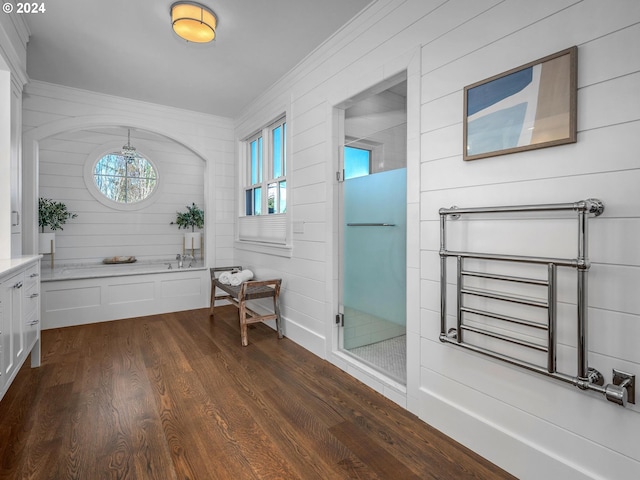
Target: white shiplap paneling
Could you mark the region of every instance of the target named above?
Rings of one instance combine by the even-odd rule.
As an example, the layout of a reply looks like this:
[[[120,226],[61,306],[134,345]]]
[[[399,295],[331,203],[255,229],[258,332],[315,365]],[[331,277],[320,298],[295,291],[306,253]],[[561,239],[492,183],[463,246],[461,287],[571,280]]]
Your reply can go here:
[[[234,255],[227,238],[232,234],[235,215],[235,175],[233,122],[229,119],[33,81],[27,86],[24,101],[24,135],[26,222],[36,224],[34,198],[47,195],[66,202],[71,210],[79,214],[78,218],[71,221],[60,234],[58,259],[88,261],[115,255],[135,255],[140,258],[165,258],[181,251],[182,231],[168,224],[175,218],[175,213],[194,201],[205,208],[206,251],[208,263],[231,262]],[[147,155],[161,166],[163,189],[156,202],[140,212],[116,212],[98,203],[88,192],[82,178],[82,166],[95,147],[109,140],[126,141],[126,131],[121,128],[131,127],[134,146],[137,140]],[[27,251],[32,247],[36,227],[29,227],[23,235]],[[41,169],[33,167],[36,159],[40,159]],[[117,127],[124,135],[112,135]]]
[[[272,116],[284,99],[292,99],[291,116],[287,119],[293,143],[290,164],[296,174],[288,184],[300,197],[290,212],[305,233],[294,235],[293,258],[273,260],[257,254],[245,256],[258,270],[264,266],[288,279],[291,290],[303,277],[326,294],[326,307],[291,296],[286,315],[301,329],[290,331],[293,339],[300,331],[301,343],[309,342],[308,329],[314,329],[315,339],[330,343],[337,278],[333,224],[335,193],[332,177],[336,164],[337,139],[332,136],[331,107],[387,78],[411,49],[421,45],[420,106],[420,154],[422,162],[419,175],[420,287],[407,293],[420,307],[420,328],[410,329],[409,345],[420,341],[420,368],[409,368],[410,381],[419,382],[418,409],[422,418],[506,468],[520,478],[583,478],[630,477],[640,469],[640,453],[634,438],[640,412],[638,405],[622,409],[592,394],[461,351],[438,342],[440,301],[438,275],[438,208],[453,205],[467,206],[566,202],[592,197],[602,198],[606,206],[604,215],[592,221],[590,302],[592,363],[610,380],[610,369],[616,366],[640,375],[637,353],[639,315],[637,302],[638,270],[637,242],[640,171],[634,143],[640,134],[639,61],[634,49],[640,41],[640,4],[632,0],[613,2],[562,0],[540,2],[380,0],[250,105],[236,124],[245,131],[255,118]],[[463,86],[574,45],[579,47],[578,143],[465,163],[461,157]],[[309,270],[311,264],[296,255],[296,241],[323,243],[326,247],[326,261]],[[505,249],[529,249],[538,243],[537,236],[519,234],[500,242]],[[550,234],[543,247],[550,251],[564,240],[545,226],[539,234]],[[561,329],[563,348],[569,352],[576,341],[564,323]],[[308,186],[326,186],[326,195],[318,194],[315,204]],[[360,376],[337,355],[331,361]],[[306,258],[309,245],[305,244],[298,252]],[[326,168],[309,168],[322,163]]]
[[[91,195],[87,189],[83,175],[85,163],[95,161],[91,154],[103,144],[108,144],[118,138],[112,131],[100,131],[66,133],[41,141],[39,155],[40,165],[39,196],[64,202],[69,210],[79,215],[56,234],[56,259],[58,263],[98,262],[107,257],[132,255],[141,260],[170,260],[182,251],[182,236],[175,225],[169,225],[175,218],[176,211],[182,211],[193,202],[204,208],[204,161],[183,147],[159,137],[136,142],[136,131],[133,132],[132,143],[156,165],[161,183],[161,190],[156,196],[153,204],[139,210],[131,211],[115,210],[102,204]],[[122,143],[126,143],[126,138],[119,137]]]

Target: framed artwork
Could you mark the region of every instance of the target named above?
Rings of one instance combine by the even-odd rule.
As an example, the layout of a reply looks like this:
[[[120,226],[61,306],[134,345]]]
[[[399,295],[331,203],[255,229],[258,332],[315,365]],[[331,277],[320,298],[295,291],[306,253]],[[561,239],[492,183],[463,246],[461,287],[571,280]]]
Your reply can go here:
[[[473,84],[464,88],[463,160],[472,160],[522,151],[577,142],[577,48],[575,46]]]

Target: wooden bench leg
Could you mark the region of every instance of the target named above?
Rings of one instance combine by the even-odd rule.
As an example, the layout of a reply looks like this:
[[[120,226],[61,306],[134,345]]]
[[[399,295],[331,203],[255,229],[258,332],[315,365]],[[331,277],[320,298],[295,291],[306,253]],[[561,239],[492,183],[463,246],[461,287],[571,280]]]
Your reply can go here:
[[[213,310],[215,309],[216,305],[216,286],[215,286],[212,281],[211,289],[211,305],[209,308],[209,316],[213,318]]]
[[[274,312],[276,316],[276,327],[279,340],[283,338],[282,324],[280,316],[280,313],[278,301],[278,297],[276,294],[273,298],[274,308]]]
[[[245,303],[246,302],[242,301],[239,306],[239,315],[241,335],[241,340],[242,346],[248,346],[248,330],[246,318],[247,313]]]

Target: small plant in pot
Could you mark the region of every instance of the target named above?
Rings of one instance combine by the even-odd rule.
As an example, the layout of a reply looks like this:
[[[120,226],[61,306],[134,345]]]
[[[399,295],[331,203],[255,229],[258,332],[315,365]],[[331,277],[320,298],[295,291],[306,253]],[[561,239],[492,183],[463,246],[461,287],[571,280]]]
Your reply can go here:
[[[45,198],[39,198],[38,209],[39,227],[41,231],[39,241],[39,253],[53,254],[55,251],[55,231],[59,230],[63,230],[63,225],[70,219],[76,218],[77,214],[68,211],[67,207],[64,203]],[[52,231],[49,233],[44,233],[47,226]]]
[[[204,227],[204,211],[198,207],[194,202],[190,206],[186,206],[186,212],[177,212],[176,220],[172,224],[177,224],[179,229],[191,229],[191,233],[185,233],[183,253],[185,249],[191,249],[193,256],[194,250],[201,249],[201,233],[195,231],[196,228],[201,229]]]

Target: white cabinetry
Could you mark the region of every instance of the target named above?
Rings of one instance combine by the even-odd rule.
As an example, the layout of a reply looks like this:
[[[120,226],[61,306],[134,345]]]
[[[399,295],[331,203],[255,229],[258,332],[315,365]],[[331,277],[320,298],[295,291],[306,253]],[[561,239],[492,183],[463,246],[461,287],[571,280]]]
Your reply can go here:
[[[12,323],[11,319],[12,315],[10,292],[11,291],[0,282],[0,391],[5,391],[4,387],[6,383],[7,372],[13,370],[12,362],[13,357],[11,349],[12,348],[11,337],[11,327]],[[8,282],[10,278],[5,281]]]
[[[3,368],[2,374],[5,378],[10,377],[17,364],[23,360],[24,352],[24,340],[22,319],[22,294],[24,283],[24,272],[7,277],[0,282],[1,297],[4,308],[4,314],[2,330],[2,346]]]
[[[38,263],[28,268],[25,272],[23,306],[23,321],[25,345],[34,345],[39,338],[40,330],[40,269]]]
[[[30,259],[26,258],[9,261],[0,261],[0,399],[3,397],[30,352],[32,366],[38,366],[40,362],[40,307],[40,264],[39,257],[34,257]],[[9,262],[9,268],[1,264]]]

